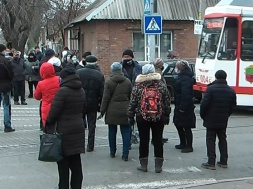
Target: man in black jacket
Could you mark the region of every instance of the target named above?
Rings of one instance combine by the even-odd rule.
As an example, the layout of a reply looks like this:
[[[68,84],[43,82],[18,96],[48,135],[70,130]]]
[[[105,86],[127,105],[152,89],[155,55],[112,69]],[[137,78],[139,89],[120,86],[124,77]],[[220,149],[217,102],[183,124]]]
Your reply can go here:
[[[11,127],[11,111],[10,94],[12,89],[12,85],[11,83],[14,76],[12,66],[8,59],[4,57],[4,55],[6,48],[3,44],[0,44],[0,107],[1,105],[1,101],[3,105],[4,117],[4,132],[12,132],[16,130]]]
[[[96,67],[97,59],[94,55],[90,55],[86,57],[86,65],[85,67],[78,70],[77,69],[77,73],[81,79],[83,90],[84,88],[87,102],[87,109],[86,113],[88,125],[88,128],[89,132],[88,137],[87,152],[92,152],[94,149],[95,131],[96,125],[97,111],[101,108],[98,106],[100,106],[102,99],[104,87],[104,77],[102,73],[98,71]]]
[[[203,124],[206,129],[206,139],[208,162],[201,164],[203,168],[215,170],[215,165],[216,157],[215,148],[216,134],[219,140],[220,160],[217,163],[217,165],[223,168],[227,168],[227,163],[228,155],[227,148],[226,131],[228,120],[234,109],[236,105],[236,94],[234,90],[230,87],[227,84],[226,78],[227,76],[226,72],[222,70],[218,70],[215,74],[216,79],[213,83],[209,84],[203,99],[200,106],[200,115],[204,122]]]

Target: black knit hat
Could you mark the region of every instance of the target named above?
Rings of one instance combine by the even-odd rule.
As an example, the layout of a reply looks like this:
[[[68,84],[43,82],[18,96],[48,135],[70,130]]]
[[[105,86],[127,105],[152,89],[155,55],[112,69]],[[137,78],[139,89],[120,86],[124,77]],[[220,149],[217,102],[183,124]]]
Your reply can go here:
[[[92,52],[88,51],[83,54],[82,58],[86,58],[88,56],[92,54],[90,53]]]
[[[128,55],[133,58],[134,58],[134,55],[132,50],[128,49],[124,51],[122,55],[122,58],[124,55]]]
[[[50,57],[55,55],[55,53],[53,49],[48,48],[45,52],[45,56],[46,56]]]
[[[60,73],[60,77],[63,79],[71,75],[72,75],[76,74],[76,70],[71,66],[66,66]]]
[[[2,44],[0,44],[0,52],[4,52],[2,51],[6,50],[6,46]]]
[[[215,78],[218,79],[226,79],[227,77],[227,75],[225,71],[223,70],[218,70],[215,74]]]

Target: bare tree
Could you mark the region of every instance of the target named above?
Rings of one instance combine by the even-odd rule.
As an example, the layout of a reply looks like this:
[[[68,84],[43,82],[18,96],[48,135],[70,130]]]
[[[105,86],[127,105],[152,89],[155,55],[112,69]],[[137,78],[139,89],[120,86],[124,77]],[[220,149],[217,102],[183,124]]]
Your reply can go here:
[[[59,36],[59,33],[64,45],[64,28],[69,22],[82,13],[85,9],[91,2],[90,0],[48,0],[49,11],[46,13],[44,19],[45,19],[45,23],[47,30],[47,38],[51,40],[54,40],[56,36]]]
[[[29,44],[30,46],[39,41],[39,35],[41,31],[41,27],[44,27],[46,30],[46,35],[48,40],[53,40],[60,35],[64,44],[64,34],[63,30],[66,25],[73,19],[81,13],[93,0],[10,0],[0,0],[0,27],[2,30],[4,38],[8,42],[12,42],[13,49],[14,48],[24,52],[25,46],[30,37]]]
[[[17,49],[23,52],[24,52],[25,46],[31,30],[32,28],[34,17],[37,11],[40,9],[41,5],[41,1],[39,0],[11,0],[13,1],[5,0],[0,0],[0,26],[2,29],[3,35],[7,42],[12,42],[12,44],[13,48]]]

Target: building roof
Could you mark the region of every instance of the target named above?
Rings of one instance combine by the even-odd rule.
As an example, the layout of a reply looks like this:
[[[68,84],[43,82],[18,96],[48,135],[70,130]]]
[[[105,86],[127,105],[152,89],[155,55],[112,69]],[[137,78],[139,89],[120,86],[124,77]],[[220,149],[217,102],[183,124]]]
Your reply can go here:
[[[85,9],[84,13],[76,18],[70,22],[68,26],[72,24],[78,23],[84,21],[109,19],[110,20],[141,20],[143,16],[143,0],[96,0],[86,9]],[[193,20],[198,19],[199,5],[199,0],[158,0],[157,10],[160,15],[162,15],[163,20]],[[221,0],[207,0],[207,7],[214,6]]]

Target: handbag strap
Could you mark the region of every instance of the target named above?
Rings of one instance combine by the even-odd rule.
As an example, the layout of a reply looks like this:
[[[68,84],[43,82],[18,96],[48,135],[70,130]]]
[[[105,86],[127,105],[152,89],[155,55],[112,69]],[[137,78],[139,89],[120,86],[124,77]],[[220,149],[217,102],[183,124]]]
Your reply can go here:
[[[113,97],[117,87],[119,84],[120,83],[117,83],[112,93],[111,98]]]

